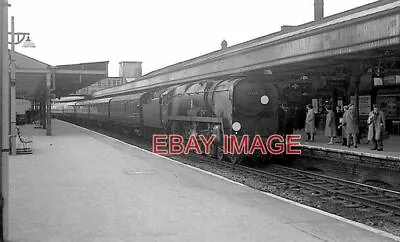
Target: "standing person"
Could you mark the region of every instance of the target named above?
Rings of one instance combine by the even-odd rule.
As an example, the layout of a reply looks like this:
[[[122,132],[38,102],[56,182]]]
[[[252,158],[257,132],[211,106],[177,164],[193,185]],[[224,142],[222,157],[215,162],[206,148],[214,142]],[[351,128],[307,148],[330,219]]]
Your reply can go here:
[[[346,125],[344,121],[346,116],[348,113],[348,106],[344,106],[343,109],[344,111],[341,119],[340,120],[340,125],[342,137],[342,146],[346,146],[347,144],[347,138],[346,129]]]
[[[335,120],[336,122],[336,132],[339,139],[339,141],[336,141],[339,143],[342,138],[341,125],[341,119],[343,118],[343,114],[342,110],[340,106],[336,106]]]
[[[343,120],[345,125],[346,125],[347,145],[349,149],[351,146],[351,137],[353,140],[353,144],[356,149],[357,147],[357,140],[358,128],[357,124],[354,110],[354,106],[351,104],[350,104],[346,115],[345,115]]]
[[[308,104],[307,107],[307,112],[305,122],[305,131],[307,135],[307,141],[309,141],[313,142],[314,140],[315,126],[315,114],[313,108],[314,107],[310,104]]]
[[[373,120],[375,119],[375,115],[374,110],[370,112],[367,121],[368,129],[367,140],[367,144],[372,143],[372,139],[374,138],[374,132],[375,132]],[[375,150],[376,148],[372,147],[371,150]]]
[[[383,112],[379,110],[378,106],[375,103],[373,106],[373,110],[369,115],[367,122],[369,126],[368,133],[368,140],[372,142],[373,148],[372,146],[371,150],[375,150],[382,151],[383,149],[383,142],[382,137],[385,130],[385,116]]]
[[[336,125],[336,118],[331,106],[330,105],[326,105],[326,108],[325,106],[327,113],[326,117],[325,130],[325,136],[329,137],[329,145],[333,145],[334,143],[333,141],[337,134]]]

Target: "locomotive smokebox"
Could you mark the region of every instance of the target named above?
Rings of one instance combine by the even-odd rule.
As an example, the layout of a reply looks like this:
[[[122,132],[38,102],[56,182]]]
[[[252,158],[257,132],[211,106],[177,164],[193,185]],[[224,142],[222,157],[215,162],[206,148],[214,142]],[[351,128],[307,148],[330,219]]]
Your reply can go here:
[[[119,63],[119,76],[125,78],[134,78],[136,79],[141,77],[142,75],[142,62],[134,61],[124,61]]]
[[[315,21],[322,20],[324,16],[324,1],[322,0],[314,0],[314,19]]]

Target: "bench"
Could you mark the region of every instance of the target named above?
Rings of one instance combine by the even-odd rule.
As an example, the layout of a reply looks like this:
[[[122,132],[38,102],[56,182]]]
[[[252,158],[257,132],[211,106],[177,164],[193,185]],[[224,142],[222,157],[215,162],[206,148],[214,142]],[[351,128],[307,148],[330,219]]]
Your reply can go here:
[[[18,127],[17,128],[17,134],[18,140],[21,145],[20,147],[18,144],[16,151],[17,154],[32,154],[32,146],[33,142],[32,138],[24,137],[22,137],[20,131]]]

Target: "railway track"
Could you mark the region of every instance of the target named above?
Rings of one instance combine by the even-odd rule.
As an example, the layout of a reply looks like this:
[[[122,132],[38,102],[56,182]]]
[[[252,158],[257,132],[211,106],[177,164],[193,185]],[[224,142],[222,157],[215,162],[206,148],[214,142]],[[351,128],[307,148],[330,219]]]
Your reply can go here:
[[[344,206],[357,208],[366,205],[371,207],[371,208],[384,210],[389,213],[400,217],[400,192],[393,191],[354,182],[348,181],[341,179],[317,174],[278,165],[273,165],[268,173],[270,175],[271,173],[280,178],[283,179],[283,177],[299,185],[305,186],[310,189],[314,189],[322,193],[351,201],[351,203]],[[251,167],[246,169],[252,169]]]
[[[257,169],[241,165],[237,165],[227,162],[222,162],[211,157],[194,155],[187,155],[191,159],[201,163],[210,162],[224,169],[232,169],[245,175],[254,177],[269,185],[285,187],[289,190],[302,192],[314,197],[329,201],[336,204],[342,204],[344,209],[354,209],[362,212],[366,212],[366,216],[371,217],[386,217],[400,225],[400,192],[393,191],[332,177],[317,174],[309,172],[273,164],[263,169]]]

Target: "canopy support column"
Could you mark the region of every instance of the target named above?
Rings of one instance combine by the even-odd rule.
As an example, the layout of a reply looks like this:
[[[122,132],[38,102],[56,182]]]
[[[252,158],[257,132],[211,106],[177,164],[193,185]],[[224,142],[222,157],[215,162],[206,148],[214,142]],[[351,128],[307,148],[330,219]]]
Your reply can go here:
[[[0,3],[0,71],[0,145],[1,152],[0,161],[0,240],[3,241],[8,239],[8,205],[8,185],[9,178],[8,176],[9,152],[9,96],[10,89],[9,82],[8,65],[9,61],[8,56],[8,9],[9,5],[7,0],[1,0]]]
[[[10,59],[11,64],[10,73],[10,124],[10,154],[12,155],[16,155],[16,138],[17,134],[16,119],[16,76],[15,67],[16,69],[15,62],[15,38],[14,23],[14,19],[12,16],[11,21],[11,51],[10,55],[11,61]]]
[[[46,76],[46,134],[47,136],[51,136],[51,88],[52,76],[54,76],[54,75],[53,71],[52,73],[47,73]]]

